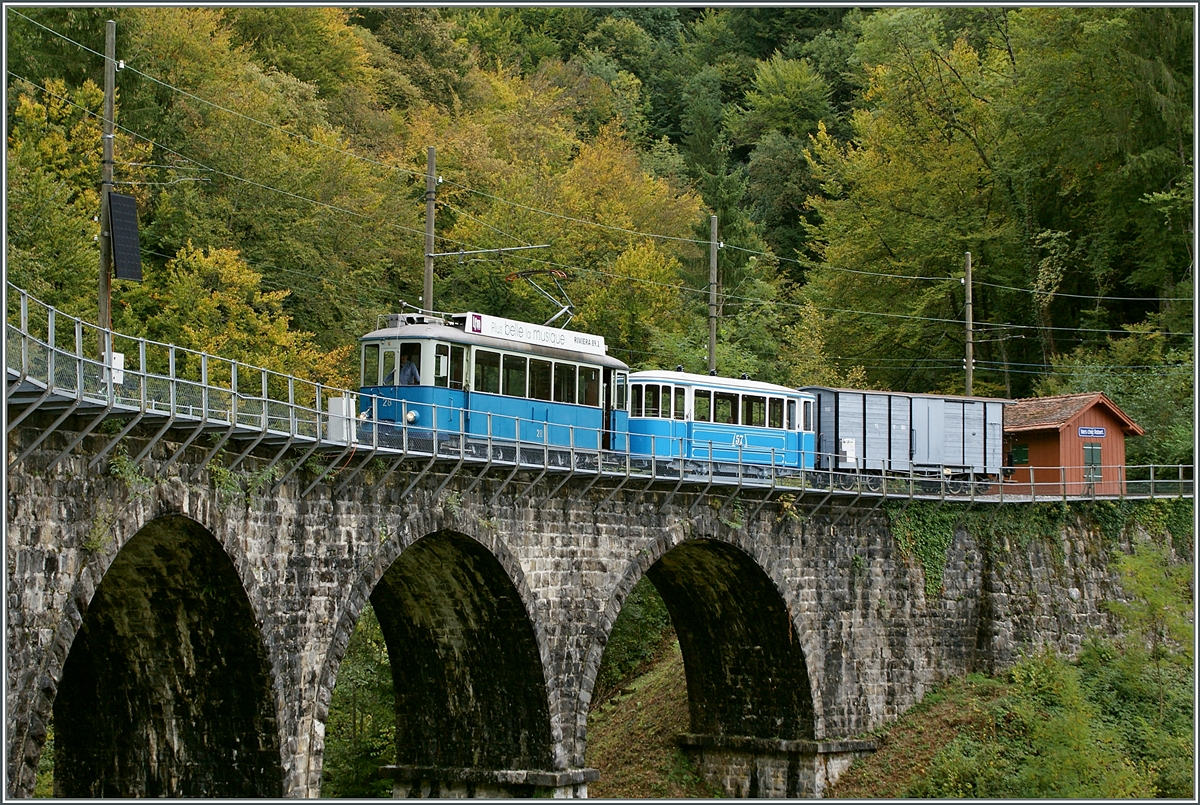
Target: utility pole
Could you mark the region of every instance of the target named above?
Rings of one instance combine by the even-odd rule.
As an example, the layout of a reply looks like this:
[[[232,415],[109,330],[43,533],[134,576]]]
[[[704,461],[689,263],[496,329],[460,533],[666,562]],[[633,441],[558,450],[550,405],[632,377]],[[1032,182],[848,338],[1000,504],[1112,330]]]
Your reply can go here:
[[[708,370],[710,375],[715,374],[716,364],[715,352],[716,348],[717,314],[717,252],[718,248],[717,235],[717,216],[713,214],[710,218],[710,249],[709,272],[709,329],[708,352]]]
[[[973,308],[972,285],[972,265],[970,252],[965,253],[965,277],[964,281],[965,289],[966,339],[965,372],[965,382],[966,396],[973,396]]]
[[[116,34],[115,21],[109,19],[106,24],[105,74],[102,146],[102,166],[100,231],[99,238],[100,262],[99,297],[99,325],[102,330],[111,330],[111,294],[112,238],[109,194],[113,186],[113,156],[115,89],[115,40]],[[102,344],[102,350],[107,348],[107,344]]]
[[[433,313],[434,222],[437,179],[436,174],[436,161],[435,148],[430,146],[427,153],[426,200],[425,243],[424,280],[422,303],[422,310],[429,315]]]

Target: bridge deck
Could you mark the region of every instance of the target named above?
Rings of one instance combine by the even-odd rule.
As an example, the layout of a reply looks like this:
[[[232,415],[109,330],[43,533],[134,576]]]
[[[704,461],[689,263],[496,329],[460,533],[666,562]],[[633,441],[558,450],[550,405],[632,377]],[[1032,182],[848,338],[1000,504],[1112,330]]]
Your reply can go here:
[[[549,445],[545,441],[463,438],[459,435],[341,415],[332,411],[355,410],[356,392],[331,387],[174,346],[105,331],[49,308],[11,284],[20,304],[20,321],[6,323],[6,400],[10,431],[35,412],[59,414],[34,443],[9,463],[10,470],[73,414],[86,422],[83,431],[53,464],[105,420],[124,420],[124,429],[99,453],[102,458],[139,422],[156,427],[152,443],[171,435],[186,447],[206,432],[219,434],[218,446],[240,444],[244,455],[259,446],[275,448],[273,463],[302,450],[302,460],[316,454],[338,454],[328,466],[358,460],[355,469],[340,482],[347,486],[374,457],[388,460],[392,473],[404,462],[414,462],[426,472],[452,476],[465,470],[477,477],[492,468],[510,470],[505,485],[521,471],[560,478],[559,489],[568,477],[589,476],[618,490],[632,484],[641,489],[720,488],[724,494],[744,489],[786,494],[1006,503],[1192,497],[1192,466],[1104,468],[1106,479],[1117,478],[1116,493],[1099,494],[1093,485],[1067,482],[1065,471],[1058,481],[976,483],[926,476],[831,475],[818,471],[801,472],[781,466],[782,456],[762,453],[759,464],[716,461],[638,458],[624,454]],[[125,368],[123,360],[99,359],[113,353],[136,355],[137,368]],[[595,433],[571,441],[598,444]],[[531,422],[524,432],[550,430]],[[335,397],[343,407],[328,407]],[[69,345],[60,346],[64,329]],[[83,344],[96,345],[90,355]]]

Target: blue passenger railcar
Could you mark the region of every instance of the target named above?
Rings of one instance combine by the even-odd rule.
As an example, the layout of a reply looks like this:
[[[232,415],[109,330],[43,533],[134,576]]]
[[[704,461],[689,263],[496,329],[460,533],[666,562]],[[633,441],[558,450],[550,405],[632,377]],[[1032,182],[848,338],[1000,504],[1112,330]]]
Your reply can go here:
[[[813,468],[815,445],[814,418],[815,398],[812,394],[765,382],[668,371],[643,371],[630,374],[629,440],[631,454],[731,466],[740,463],[761,469],[764,465],[787,471]]]
[[[389,423],[388,434],[454,441],[464,436],[474,449],[488,441],[596,450],[626,451],[628,366],[607,355],[603,337],[473,313],[442,317],[415,314],[388,315],[387,326],[361,337],[359,412],[367,431],[376,423]]]

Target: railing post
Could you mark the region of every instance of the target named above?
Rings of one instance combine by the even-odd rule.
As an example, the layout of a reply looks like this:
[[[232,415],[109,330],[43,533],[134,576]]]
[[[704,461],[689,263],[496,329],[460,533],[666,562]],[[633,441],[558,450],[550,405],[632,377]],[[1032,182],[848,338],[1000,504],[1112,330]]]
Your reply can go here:
[[[207,353],[202,352],[200,357],[201,363],[201,394],[202,412],[201,416],[203,420],[207,420],[209,413],[209,387],[207,357]]]
[[[115,405],[115,373],[111,364],[109,370],[104,373],[106,377],[105,387],[106,399],[106,404],[110,406]],[[111,357],[114,353],[114,339],[112,330],[109,330],[105,332],[105,353]],[[80,364],[82,370],[82,351],[80,354],[81,359]],[[110,365],[113,360],[109,357]]]
[[[23,289],[20,293],[20,321],[22,337],[21,346],[22,376],[28,377],[29,372],[29,359],[28,352],[29,336],[28,313],[28,295]]]
[[[169,390],[170,412],[172,418],[176,413],[176,366],[175,345],[169,345]]]
[[[269,429],[268,383],[267,373],[265,368],[260,368],[261,384],[261,399],[262,405],[261,424],[261,428],[264,432]]]
[[[144,414],[146,411],[148,402],[147,398],[148,392],[148,374],[146,348],[146,343],[145,339],[139,339],[139,360],[141,377],[140,382],[140,412]]]
[[[51,307],[48,311],[48,342],[49,348],[47,354],[47,388],[53,388],[57,387],[55,375],[55,359],[57,350],[55,334],[55,318],[56,310]]]
[[[289,421],[289,435],[295,437],[297,433],[295,402],[294,376],[288,374],[288,389]]]
[[[230,382],[231,392],[231,427],[235,429],[238,425],[238,401],[239,397],[237,389],[238,385],[238,373],[237,371],[238,365],[237,361],[231,361],[231,378]]]
[[[1149,485],[1150,489],[1150,497],[1152,500],[1155,496],[1155,467],[1152,463],[1149,467],[1150,483]]]
[[[74,356],[76,364],[76,398],[81,399],[82,391],[84,387],[84,367],[82,343],[82,319],[75,319],[75,325],[74,329],[75,343]],[[107,337],[111,337],[111,331],[101,331]]]

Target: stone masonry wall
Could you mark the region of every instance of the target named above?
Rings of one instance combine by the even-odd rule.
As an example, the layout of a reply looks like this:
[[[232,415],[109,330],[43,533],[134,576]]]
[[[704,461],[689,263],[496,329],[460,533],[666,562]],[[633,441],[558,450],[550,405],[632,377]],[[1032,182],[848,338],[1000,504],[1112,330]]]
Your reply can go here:
[[[507,470],[484,480],[468,494],[461,494],[475,471],[453,481],[434,499],[444,477],[431,474],[400,500],[414,474],[398,471],[376,497],[361,483],[335,497],[336,478],[300,496],[314,477],[301,470],[276,490],[245,499],[220,492],[218,478],[199,464],[207,448],[190,446],[160,479],[153,477],[178,444],[158,443],[141,470],[154,481],[141,495],[107,471],[107,461],[89,470],[88,459],[109,437],[94,434],[49,474],[44,469],[65,445],[70,433],[56,433],[10,473],[6,505],[8,794],[29,796],[47,722],[70,648],[97,589],[118,553],[142,528],[164,517],[184,517],[218,542],[240,582],[265,651],[278,731],[280,796],[315,796],[319,793],[325,722],[339,663],[361,610],[394,561],[416,541],[431,535],[458,534],[478,543],[507,576],[531,626],[545,699],[550,772],[582,768],[591,690],[608,635],[626,595],[651,566],[680,544],[721,543],[748,561],[718,565],[716,572],[744,575],[785,615],[771,640],[799,647],[812,695],[812,717],[796,734],[777,737],[825,740],[854,736],[895,718],[948,676],[1006,666],[1027,648],[1043,642],[1073,653],[1089,629],[1112,629],[1099,603],[1117,592],[1101,538],[1081,527],[1066,531],[1060,550],[1035,544],[1028,552],[1004,547],[988,560],[970,535],[960,530],[950,549],[942,594],[927,600],[922,571],[914,560],[899,555],[882,512],[805,498],[791,511],[769,502],[751,519],[758,502],[746,495],[745,513],[732,518],[685,488],[666,505],[667,492],[622,492],[605,502],[608,489],[573,480],[552,500],[541,500],[558,481],[531,490],[521,475],[491,502]],[[772,677],[765,660],[755,667],[737,617],[710,638],[737,657],[744,684]],[[39,424],[33,416],[8,438],[10,456],[34,438]],[[689,592],[718,607],[717,591],[738,578],[714,578],[710,591]],[[265,464],[253,455],[238,469],[253,473]],[[724,730],[739,728],[728,714],[717,719]],[[129,438],[129,453],[136,455],[144,442]]]

